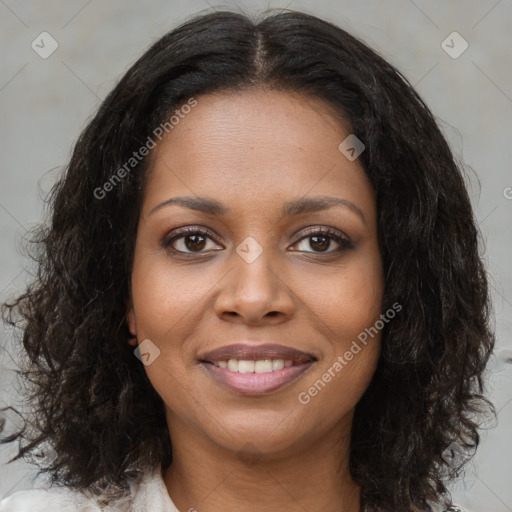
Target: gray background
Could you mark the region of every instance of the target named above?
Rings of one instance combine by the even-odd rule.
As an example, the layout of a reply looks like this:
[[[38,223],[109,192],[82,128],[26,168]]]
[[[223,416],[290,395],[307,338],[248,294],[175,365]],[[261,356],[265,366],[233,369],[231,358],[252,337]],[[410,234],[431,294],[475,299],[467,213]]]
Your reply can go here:
[[[31,265],[19,252],[24,235],[42,218],[42,198],[70,157],[72,145],[100,103],[130,65],[151,43],[196,12],[222,8],[235,8],[250,13],[271,6],[301,10],[329,19],[362,39],[400,69],[429,105],[458,158],[464,163],[475,212],[485,240],[485,256],[491,276],[498,349],[489,369],[489,393],[499,412],[498,423],[483,433],[481,447],[466,475],[454,488],[455,501],[471,512],[493,512],[512,511],[512,314],[512,274],[510,268],[512,244],[512,175],[510,170],[512,139],[512,0],[452,1],[392,0],[342,1],[338,0],[250,2],[242,1],[219,4],[211,0],[175,1],[96,0],[48,1],[0,0],[0,32],[1,44],[0,105],[2,110],[0,188],[0,301],[22,289],[29,276],[23,269]],[[17,490],[45,485],[43,480],[32,481],[35,469],[26,463],[4,464],[13,453],[13,448],[0,447],[0,497]],[[16,396],[12,333],[4,330],[0,351],[0,405],[12,404]],[[43,31],[50,33],[60,47],[44,60],[30,46]],[[458,58],[449,57],[441,43],[455,30],[470,44]],[[463,47],[448,38],[447,43],[456,51]],[[7,425],[15,419],[8,415]]]

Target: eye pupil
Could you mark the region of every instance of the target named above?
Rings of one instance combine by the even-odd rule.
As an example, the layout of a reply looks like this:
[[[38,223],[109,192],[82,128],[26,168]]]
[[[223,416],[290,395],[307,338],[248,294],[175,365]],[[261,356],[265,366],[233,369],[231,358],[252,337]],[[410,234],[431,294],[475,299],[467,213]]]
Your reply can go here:
[[[317,240],[323,240],[324,244],[320,243],[320,251],[322,252],[328,249],[329,245],[329,238],[324,236],[310,236],[311,240],[315,242],[312,243],[310,240],[310,245],[313,249],[315,248],[313,244],[317,244]]]
[[[204,236],[195,234],[196,235],[187,235],[185,238],[185,244],[187,248],[188,249],[192,251],[197,250],[201,250],[204,248],[205,242],[205,238]],[[192,239],[196,240],[194,241],[196,242],[188,243],[190,242],[188,241]],[[199,243],[197,239],[202,239]]]

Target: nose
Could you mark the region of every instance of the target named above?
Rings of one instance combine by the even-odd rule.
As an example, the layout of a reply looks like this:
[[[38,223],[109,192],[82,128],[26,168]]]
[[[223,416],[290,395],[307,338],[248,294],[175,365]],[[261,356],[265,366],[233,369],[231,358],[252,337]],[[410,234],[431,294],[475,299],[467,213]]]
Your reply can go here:
[[[276,264],[276,259],[270,250],[263,250],[255,260],[244,259],[243,254],[234,251],[228,263],[231,269],[220,282],[221,286],[215,301],[215,311],[218,317],[226,321],[251,325],[260,325],[277,324],[288,320],[292,317],[294,309],[294,298],[292,288],[292,283],[286,281],[285,273]]]

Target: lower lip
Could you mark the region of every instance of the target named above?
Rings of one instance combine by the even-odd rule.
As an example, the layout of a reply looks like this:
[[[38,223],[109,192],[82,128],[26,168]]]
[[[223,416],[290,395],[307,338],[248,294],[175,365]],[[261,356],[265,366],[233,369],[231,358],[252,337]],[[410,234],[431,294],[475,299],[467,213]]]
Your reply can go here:
[[[222,368],[210,363],[201,362],[201,364],[214,379],[233,391],[246,395],[255,395],[267,393],[274,391],[288,384],[296,379],[313,365],[315,361],[310,362],[298,365],[294,365],[270,372],[262,373],[244,373],[234,372],[226,368]]]

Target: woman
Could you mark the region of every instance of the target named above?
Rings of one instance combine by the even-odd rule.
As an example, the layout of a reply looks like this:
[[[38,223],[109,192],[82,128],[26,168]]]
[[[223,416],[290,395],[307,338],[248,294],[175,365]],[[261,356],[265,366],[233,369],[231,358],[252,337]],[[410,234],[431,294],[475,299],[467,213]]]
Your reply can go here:
[[[452,504],[445,484],[457,475],[478,444],[479,412],[484,405],[482,374],[495,340],[488,321],[489,300],[486,274],[480,257],[477,227],[461,173],[427,106],[398,71],[363,43],[329,22],[293,10],[268,15],[256,22],[241,14],[225,11],[196,17],[158,40],[126,73],[79,138],[67,171],[51,193],[52,217],[48,227],[40,230],[39,277],[15,303],[4,306],[8,322],[21,322],[26,359],[25,376],[32,384],[37,428],[4,438],[4,443],[19,439],[19,459],[50,445],[54,455],[39,466],[53,478],[51,490],[20,491],[3,500],[0,511],[43,509],[73,510],[302,511],[415,511],[447,509]]]

